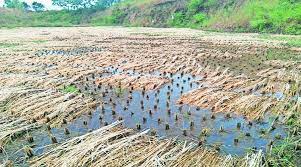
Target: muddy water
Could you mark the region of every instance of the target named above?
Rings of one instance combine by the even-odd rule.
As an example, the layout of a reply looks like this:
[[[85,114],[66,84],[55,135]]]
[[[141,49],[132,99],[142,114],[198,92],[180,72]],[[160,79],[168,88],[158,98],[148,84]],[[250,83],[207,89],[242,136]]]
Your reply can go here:
[[[80,135],[99,128],[120,119],[124,120],[123,125],[124,127],[136,129],[140,131],[147,129],[151,129],[151,135],[156,135],[159,137],[170,137],[196,142],[202,141],[201,144],[210,147],[218,148],[221,153],[236,155],[242,155],[254,148],[265,150],[269,142],[272,141],[277,145],[279,135],[285,138],[285,127],[278,123],[271,117],[265,119],[260,121],[254,121],[250,122],[242,117],[233,114],[229,115],[222,113],[213,113],[208,109],[202,109],[194,106],[183,104],[176,104],[181,95],[190,91],[196,89],[200,86],[197,81],[202,79],[186,74],[168,74],[164,75],[158,72],[146,74],[136,73],[132,71],[124,72],[115,68],[109,67],[106,74],[95,74],[88,76],[76,85],[80,90],[86,94],[92,95],[101,105],[90,115],[85,115],[66,125],[60,128],[53,128],[48,132],[45,127],[31,133],[35,141],[34,143],[28,143],[24,137],[21,138],[8,145],[6,149],[8,157],[18,163],[24,162],[24,153],[21,149],[24,145],[28,145],[32,146],[36,155],[40,154],[45,150],[45,146],[52,143],[49,135],[54,135],[59,143],[64,141],[69,138]],[[137,90],[123,89],[106,85],[97,86],[94,81],[98,79],[122,73],[126,73],[129,75],[149,75],[166,77],[171,81],[157,90],[143,91]],[[65,127],[71,132],[68,136],[64,132]],[[272,124],[276,129],[271,130]],[[0,157],[5,158],[5,153]]]
[[[285,131],[284,127],[276,122],[273,117],[267,118],[260,121],[249,121],[240,116],[231,114],[217,113],[213,113],[208,109],[201,109],[194,106],[183,104],[176,104],[181,95],[192,90],[197,89],[200,85],[194,82],[202,79],[188,74],[181,75],[181,74],[166,75],[156,72],[145,74],[135,73],[131,71],[123,72],[113,68],[107,68],[109,74],[101,76],[108,77],[111,75],[125,73],[132,75],[145,75],[162,76],[171,80],[171,82],[166,84],[158,90],[142,91],[132,91],[125,89],[121,89],[117,87],[111,87],[103,85],[100,87],[93,83],[98,77],[87,76],[88,80],[79,85],[82,91],[87,90],[103,103],[103,106],[97,108],[96,112],[92,116],[79,119],[76,123],[69,125],[73,130],[81,122],[88,121],[87,129],[95,129],[106,124],[109,124],[119,119],[124,120],[123,126],[139,130],[150,129],[160,137],[176,137],[182,139],[199,142],[201,140],[203,144],[212,147],[219,146],[221,152],[228,154],[242,155],[252,148],[262,149],[265,150],[269,142],[274,140],[280,136],[285,138]],[[107,92],[103,98],[102,96],[103,92]],[[271,130],[272,124],[275,129]],[[86,85],[84,89],[82,85]],[[239,141],[234,142],[235,139]]]

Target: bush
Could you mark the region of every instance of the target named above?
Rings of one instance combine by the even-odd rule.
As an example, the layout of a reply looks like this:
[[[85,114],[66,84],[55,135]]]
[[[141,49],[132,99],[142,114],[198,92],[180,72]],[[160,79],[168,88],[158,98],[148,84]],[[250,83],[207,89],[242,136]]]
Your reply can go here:
[[[268,2],[266,1],[253,1],[247,5],[248,10],[254,14],[250,21],[251,29],[260,32],[268,32],[281,33],[300,34],[301,32],[300,28],[301,18],[301,3],[293,3],[288,0],[273,0]]]
[[[201,26],[201,25],[204,21],[206,18],[206,14],[198,11],[204,7],[204,0],[190,0],[188,4],[187,5],[187,9],[186,11],[176,12],[173,14],[172,15],[170,21],[169,20],[169,25],[175,27],[191,27],[195,28]]]
[[[199,11],[200,7],[203,5],[204,1],[205,0],[190,0],[187,6],[188,10],[188,13],[193,14]]]
[[[168,22],[170,23],[167,23],[171,26],[176,27],[185,27],[187,23],[186,17],[184,13],[182,12],[177,12],[173,14],[172,14],[171,18]]]
[[[101,16],[93,18],[91,21],[92,24],[95,25],[101,26],[104,25],[116,25],[123,24],[124,17],[126,16],[126,13],[122,10],[116,7],[117,8],[114,8],[110,14],[101,15]]]
[[[199,24],[200,23],[204,23],[202,22],[206,19],[206,15],[202,13],[197,13],[199,14],[195,14],[193,17],[193,22]]]
[[[237,31],[238,30],[257,32],[281,33],[290,34],[301,34],[301,3],[298,3],[297,0],[249,0],[238,6],[234,3],[223,4],[227,7],[220,7],[215,10],[210,12],[209,20],[206,20],[208,27],[215,29],[228,29]],[[213,10],[215,8],[213,4],[215,0],[213,0],[208,4],[209,0],[204,3],[206,9],[206,6],[211,6],[209,10]]]

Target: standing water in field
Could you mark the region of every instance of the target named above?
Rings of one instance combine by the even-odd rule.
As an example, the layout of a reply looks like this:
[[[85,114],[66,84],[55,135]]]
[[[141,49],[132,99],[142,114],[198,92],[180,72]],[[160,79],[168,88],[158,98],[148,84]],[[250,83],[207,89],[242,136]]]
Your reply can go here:
[[[187,74],[175,74],[155,72],[147,73],[140,73],[132,71],[123,71],[113,67],[105,68],[106,73],[98,74],[90,74],[75,84],[79,91],[94,98],[100,105],[96,108],[95,112],[85,115],[59,128],[53,128],[45,127],[46,131],[34,131],[30,134],[35,139],[32,143],[28,141],[28,138],[19,139],[6,148],[8,154],[13,153],[12,156],[16,158],[15,162],[22,162],[24,153],[17,150],[23,142],[30,144],[33,148],[35,155],[42,154],[47,145],[58,142],[62,142],[72,137],[84,134],[91,131],[112,123],[118,120],[123,120],[123,126],[141,131],[150,129],[150,135],[155,135],[159,137],[169,137],[198,143],[200,145],[211,147],[225,154],[239,155],[243,155],[252,149],[254,151],[259,149],[266,150],[270,144],[277,144],[278,140],[286,136],[284,127],[277,123],[277,119],[274,117],[256,121],[250,121],[241,116],[227,113],[216,113],[212,112],[208,109],[201,108],[194,106],[179,103],[178,100],[182,95],[201,86],[200,82],[202,78],[197,77]],[[130,85],[126,88],[121,87],[119,82],[112,84],[102,83],[96,81],[123,74],[139,78],[142,76],[155,77],[159,77],[168,81],[160,86],[156,85],[155,89],[135,89]]]
[[[70,125],[70,129],[75,129],[80,124],[87,122],[86,129],[96,129],[104,125],[109,124],[117,120],[124,120],[123,126],[139,130],[151,129],[151,134],[163,137],[176,137],[182,139],[198,142],[199,144],[211,146],[227,154],[242,155],[250,150],[259,149],[265,150],[269,144],[285,136],[285,132],[284,127],[278,124],[275,117],[267,119],[255,121],[250,121],[240,116],[227,113],[214,113],[209,110],[185,104],[180,104],[177,102],[181,95],[189,91],[196,89],[200,86],[199,82],[201,78],[186,74],[173,74],[154,72],[146,74],[136,73],[132,71],[124,71],[112,68],[107,68],[108,74],[100,76],[92,75],[87,78],[82,84],[77,86],[83,91],[87,91],[95,96],[102,104],[92,116],[83,117]],[[125,73],[130,76],[150,76],[167,78],[170,82],[165,84],[156,90],[132,90],[130,86],[127,89],[120,86],[114,86],[102,84],[95,84],[95,80]]]

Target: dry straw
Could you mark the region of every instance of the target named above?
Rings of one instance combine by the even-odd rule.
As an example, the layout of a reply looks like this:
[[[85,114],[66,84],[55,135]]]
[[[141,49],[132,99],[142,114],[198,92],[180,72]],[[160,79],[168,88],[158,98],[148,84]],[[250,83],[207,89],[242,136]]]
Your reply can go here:
[[[170,139],[158,139],[146,135],[147,131],[136,133],[133,130],[121,128],[118,125],[122,122],[115,122],[115,123],[78,137],[72,139],[62,143],[30,161],[31,166],[81,166],[145,166],[209,166],[222,166],[229,167],[238,164],[242,167],[252,166],[256,167],[263,164],[262,159],[263,154],[261,153],[249,155],[242,159],[237,159],[230,156],[220,156],[217,152],[198,147],[192,143],[180,142]]]

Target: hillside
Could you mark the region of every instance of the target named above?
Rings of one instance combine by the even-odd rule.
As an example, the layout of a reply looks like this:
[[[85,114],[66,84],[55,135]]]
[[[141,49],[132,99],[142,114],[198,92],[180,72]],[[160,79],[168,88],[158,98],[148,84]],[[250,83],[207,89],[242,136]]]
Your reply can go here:
[[[185,10],[186,5],[188,0],[151,0],[145,1],[133,0],[129,0],[121,3],[111,8],[104,12],[105,16],[102,14],[97,16],[92,19],[92,23],[95,25],[109,25],[114,24],[132,26],[138,26],[161,27],[170,27],[168,21],[175,12]]]
[[[301,34],[301,0],[126,0],[112,6],[105,10],[100,10],[90,9],[71,11],[64,10],[62,11],[30,12],[28,13],[19,11],[17,12],[8,12],[8,10],[0,10],[1,17],[0,22],[1,27],[38,26],[62,26],[85,25],[91,25],[95,26],[104,25],[142,26],[155,27],[185,27],[210,30],[221,31],[278,33],[291,34]]]
[[[165,27],[184,27],[199,28],[222,31],[255,32],[287,33],[290,34],[301,34],[301,0],[218,0],[157,0],[143,1],[143,2],[136,0],[128,0],[115,6],[108,10],[107,15],[99,18],[94,18],[99,25],[103,24],[116,24],[140,26]]]

